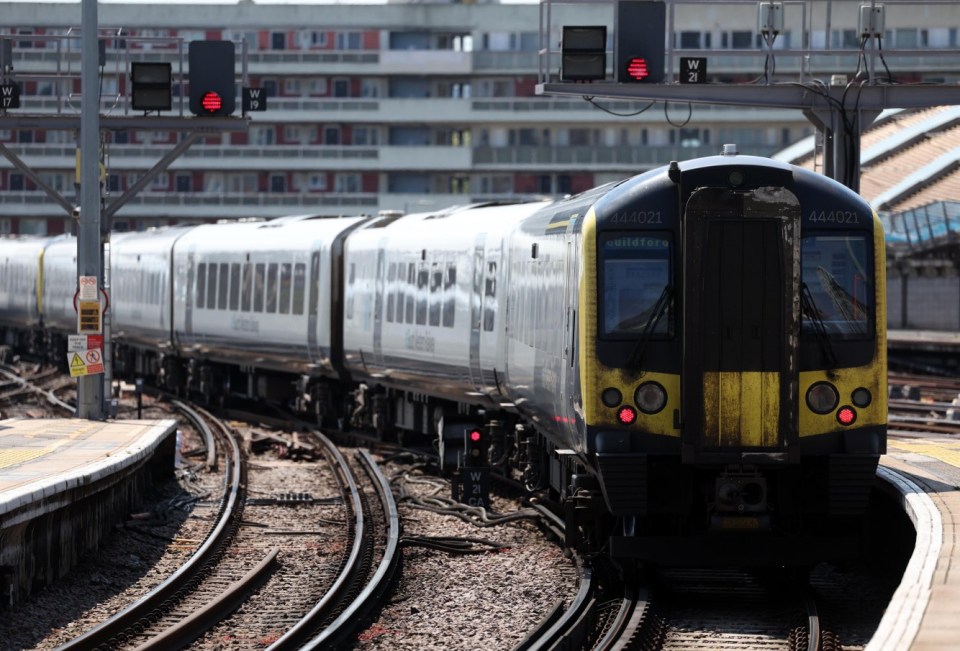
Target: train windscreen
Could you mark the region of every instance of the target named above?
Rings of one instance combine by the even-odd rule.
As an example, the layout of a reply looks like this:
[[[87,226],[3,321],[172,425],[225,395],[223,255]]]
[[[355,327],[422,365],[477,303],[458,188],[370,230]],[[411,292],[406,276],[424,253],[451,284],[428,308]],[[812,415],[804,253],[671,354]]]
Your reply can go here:
[[[801,245],[802,271],[802,282],[809,298],[809,309],[803,312],[801,330],[803,334],[814,335],[821,324],[827,337],[848,339],[868,338],[873,336],[874,287],[870,249],[867,235],[860,233],[831,233],[804,235]]]
[[[600,261],[602,273],[602,336],[626,335],[634,337],[646,331],[653,336],[670,336],[673,332],[672,306],[665,315],[656,307],[664,302],[659,300],[672,284],[670,259],[671,251],[671,240],[669,234],[649,233],[605,233],[600,238]]]

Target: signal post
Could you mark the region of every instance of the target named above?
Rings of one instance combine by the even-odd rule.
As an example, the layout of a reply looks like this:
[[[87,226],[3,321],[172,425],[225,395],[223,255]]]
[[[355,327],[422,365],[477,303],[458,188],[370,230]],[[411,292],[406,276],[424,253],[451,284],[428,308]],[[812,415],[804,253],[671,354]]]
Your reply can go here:
[[[10,39],[0,39],[0,129],[46,128],[79,131],[78,202],[71,201],[47,183],[11,149],[0,143],[0,153],[77,221],[77,288],[75,304],[78,314],[77,335],[70,337],[67,363],[72,375],[78,378],[78,417],[100,421],[112,415],[112,404],[105,399],[110,383],[109,285],[105,274],[104,245],[109,241],[111,217],[191,146],[208,133],[248,130],[247,111],[266,111],[266,97],[260,88],[246,88],[247,76],[245,43],[242,56],[243,116],[236,117],[236,44],[231,41],[196,41],[189,43],[189,70],[185,78],[173,79],[171,63],[130,62],[130,85],[123,115],[100,116],[99,70],[105,57],[98,25],[97,0],[81,0],[81,109],[79,114],[18,114],[22,94],[14,72],[14,57]],[[190,133],[120,196],[105,204],[102,189],[101,133],[105,130],[172,130]],[[179,108],[173,105],[172,84],[176,81],[190,86],[189,109],[196,117],[184,116],[184,97],[179,97]],[[160,115],[169,110],[180,115]]]

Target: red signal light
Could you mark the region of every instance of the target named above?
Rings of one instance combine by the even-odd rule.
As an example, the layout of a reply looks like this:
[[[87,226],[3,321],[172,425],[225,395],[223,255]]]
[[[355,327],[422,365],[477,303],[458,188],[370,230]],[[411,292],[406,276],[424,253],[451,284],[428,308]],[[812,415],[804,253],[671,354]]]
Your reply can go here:
[[[469,433],[469,437],[472,442],[479,442],[481,439],[481,432],[478,430],[474,430]]]
[[[628,76],[637,81],[641,81],[650,75],[646,59],[639,57],[632,57],[627,64],[627,72]]]
[[[840,424],[845,425],[850,425],[856,421],[857,415],[855,410],[852,407],[846,406],[840,409],[837,413],[837,419]]]
[[[625,425],[629,425],[633,423],[636,419],[637,415],[636,411],[630,407],[623,407],[616,412],[621,423]]]
[[[223,103],[222,98],[215,92],[209,91],[203,95],[201,103],[203,109],[208,112],[213,113],[221,110]]]

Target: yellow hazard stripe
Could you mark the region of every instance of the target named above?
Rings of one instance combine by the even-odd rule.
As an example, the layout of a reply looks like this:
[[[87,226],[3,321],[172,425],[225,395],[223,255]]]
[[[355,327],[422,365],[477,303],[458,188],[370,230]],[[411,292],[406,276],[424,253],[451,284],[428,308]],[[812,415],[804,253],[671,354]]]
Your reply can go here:
[[[0,468],[5,468],[29,461],[45,455],[53,451],[56,447],[46,447],[42,448],[29,448],[9,449],[0,451]]]
[[[891,451],[900,451],[914,453],[924,455],[943,462],[955,467],[960,468],[960,446],[950,446],[931,443],[908,443],[900,441],[891,441],[890,444]]]

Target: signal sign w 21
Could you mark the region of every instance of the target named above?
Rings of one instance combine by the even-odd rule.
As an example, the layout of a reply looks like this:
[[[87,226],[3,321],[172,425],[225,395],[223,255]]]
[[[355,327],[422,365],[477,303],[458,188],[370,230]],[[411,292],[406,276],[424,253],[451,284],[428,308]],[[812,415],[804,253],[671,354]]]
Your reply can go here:
[[[680,57],[680,71],[679,80],[681,84],[703,84],[707,83],[707,58],[696,58]]]

